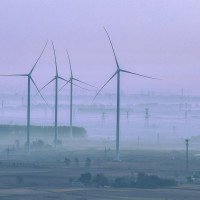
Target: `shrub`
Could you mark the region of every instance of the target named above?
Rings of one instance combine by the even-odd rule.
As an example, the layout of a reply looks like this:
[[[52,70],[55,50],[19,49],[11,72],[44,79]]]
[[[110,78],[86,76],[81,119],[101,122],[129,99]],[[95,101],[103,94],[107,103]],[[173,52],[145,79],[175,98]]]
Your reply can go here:
[[[26,133],[26,126],[20,125],[12,125],[12,123],[9,124],[11,125],[0,125],[0,134],[3,135],[14,134],[19,136],[20,135],[25,135]],[[50,135],[54,133],[54,126],[31,126],[30,128],[32,133],[35,134],[46,135]],[[86,137],[87,133],[86,129],[82,127],[79,127],[73,126],[73,137],[77,137],[81,138]],[[58,132],[60,135],[69,136],[70,136],[70,127],[68,126],[58,126]]]
[[[92,177],[90,173],[84,173],[86,174],[81,174],[80,178],[79,176],[79,181],[80,181],[85,184],[89,184],[91,181]]]
[[[138,173],[137,179],[136,186],[140,188],[152,188],[161,187],[174,186],[176,185],[176,181],[173,179],[164,179],[157,177],[159,176],[153,175],[147,175],[143,173]]]
[[[16,180],[18,184],[23,184],[24,181],[23,176],[19,175],[17,177],[16,175]]]
[[[86,168],[87,167],[91,167],[91,159],[90,158],[86,158],[85,163]]]
[[[126,177],[119,177],[115,179],[114,184],[115,187],[130,187],[130,182],[128,178]]]
[[[35,148],[43,148],[44,146],[44,141],[40,140],[37,140],[32,142],[32,147]]]
[[[104,186],[108,184],[108,179],[102,174],[97,174],[93,180],[93,182],[100,186]]]
[[[76,158],[74,160],[76,167],[79,167],[79,160],[80,159]]]
[[[71,162],[72,161],[68,158],[64,158],[66,159],[64,161],[67,166],[69,166]]]

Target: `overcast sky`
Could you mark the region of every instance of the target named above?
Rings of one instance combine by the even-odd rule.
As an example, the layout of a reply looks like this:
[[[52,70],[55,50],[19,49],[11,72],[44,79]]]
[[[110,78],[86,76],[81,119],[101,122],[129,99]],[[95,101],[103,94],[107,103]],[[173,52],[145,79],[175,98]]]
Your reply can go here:
[[[69,77],[69,67],[67,57],[65,50],[67,48],[70,54],[74,75],[81,80],[86,81],[99,87],[115,72],[116,68],[114,59],[108,39],[103,29],[103,25],[107,28],[113,43],[117,56],[121,68],[146,75],[162,78],[163,81],[148,80],[127,74],[123,74],[121,80],[121,90],[131,92],[153,90],[161,92],[164,91],[172,91],[179,92],[183,87],[186,93],[194,93],[199,94],[200,80],[200,0],[27,0],[0,0],[0,74],[15,73],[28,73],[41,51],[47,39],[54,41],[57,54],[59,73],[65,78]],[[50,42],[45,52],[34,72],[33,76],[40,87],[52,78],[55,74],[55,70],[52,47]],[[25,78],[0,78],[1,91],[12,89],[21,90],[26,89],[26,82]],[[114,90],[116,87],[116,79],[113,79],[108,86],[105,91]]]

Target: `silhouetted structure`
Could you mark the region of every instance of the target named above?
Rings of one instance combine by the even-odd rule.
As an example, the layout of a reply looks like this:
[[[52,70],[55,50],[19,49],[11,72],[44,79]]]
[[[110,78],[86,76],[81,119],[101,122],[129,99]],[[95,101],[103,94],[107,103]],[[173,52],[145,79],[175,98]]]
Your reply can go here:
[[[186,175],[188,175],[189,171],[189,165],[188,154],[189,140],[190,139],[186,139],[185,141],[186,147]]]
[[[58,71],[57,62],[56,53],[53,42],[52,41],[52,45],[54,56],[56,70],[56,74],[55,77],[51,80],[44,86],[40,89],[40,91],[42,90],[52,82],[55,81],[55,103],[54,122],[54,146],[56,149],[57,145],[57,133],[58,131],[57,132],[58,127],[57,129],[58,115],[58,81],[59,79],[65,81],[70,82],[68,81],[67,80],[63,78],[58,75]]]
[[[27,142],[26,140],[27,147],[27,151],[30,152],[30,106],[31,100],[30,102],[31,94],[31,81],[35,87],[42,98],[45,102],[46,103],[45,99],[44,98],[40,92],[35,82],[32,77],[32,73],[34,70],[36,66],[44,52],[47,45],[48,41],[47,41],[41,53],[37,59],[35,63],[29,73],[25,74],[14,74],[0,75],[0,76],[17,77],[26,77],[27,79],[27,84],[28,88],[26,89],[28,89],[27,93],[28,91],[27,100]]]
[[[105,31],[109,40],[113,53],[116,65],[117,68],[115,72],[109,79],[100,89],[97,93],[95,97],[93,98],[95,99],[104,87],[116,76],[117,76],[117,105],[116,122],[116,160],[119,161],[119,144],[120,126],[120,78],[121,72],[131,74],[137,76],[153,79],[155,79],[155,78],[147,76],[140,74],[125,70],[120,68],[117,58],[116,54],[115,53],[113,45],[109,35],[106,29],[104,28]]]

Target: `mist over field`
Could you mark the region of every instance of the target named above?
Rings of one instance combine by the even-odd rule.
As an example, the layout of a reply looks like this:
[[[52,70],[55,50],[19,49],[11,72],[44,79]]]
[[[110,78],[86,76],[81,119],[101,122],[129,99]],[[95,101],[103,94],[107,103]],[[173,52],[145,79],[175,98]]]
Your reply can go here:
[[[0,0],[0,200],[43,200],[47,199],[72,200],[119,200],[200,200],[200,94],[199,90],[200,58],[200,0],[69,0]]]
[[[184,147],[182,143],[184,139],[199,135],[200,121],[200,106],[199,104],[200,96],[185,95],[180,93],[181,94],[157,94],[151,90],[143,93],[131,94],[126,94],[124,93],[121,95],[120,134],[121,145],[125,148],[128,141],[127,148],[132,144],[136,147],[138,143],[145,144],[147,149],[151,145],[158,147],[167,148],[170,143],[172,144],[171,148]],[[113,93],[103,93],[93,102],[94,95],[85,93],[85,94],[74,96],[73,115],[73,126],[84,127],[86,130],[88,139],[101,140],[106,140],[109,147],[109,141],[114,142],[116,137],[116,95]],[[18,94],[1,94],[1,107],[0,114],[1,120],[0,124],[5,125],[22,125],[26,126],[26,117],[27,113],[26,108],[26,96]],[[48,103],[47,106],[39,96],[32,97],[31,110],[31,126],[54,126],[54,95],[48,94],[45,97]],[[69,95],[63,95],[64,91],[60,91],[63,92],[59,95],[58,118],[58,126],[69,126]],[[5,144],[12,144],[16,139],[15,137],[11,138],[7,142],[5,134],[1,141]],[[40,136],[38,133],[36,138],[35,134],[31,134],[31,139],[38,138],[36,139],[42,138],[46,135],[44,133]],[[47,142],[51,144],[53,140],[53,134],[46,138]],[[26,137],[20,139],[25,142]],[[191,145],[196,148],[196,144]],[[177,141],[180,146],[177,146]],[[67,90],[66,88],[62,90]]]

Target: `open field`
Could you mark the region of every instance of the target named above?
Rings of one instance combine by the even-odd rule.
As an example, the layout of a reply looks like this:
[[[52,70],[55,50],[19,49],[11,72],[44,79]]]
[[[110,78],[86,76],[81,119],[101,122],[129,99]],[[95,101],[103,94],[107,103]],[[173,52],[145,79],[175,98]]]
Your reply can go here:
[[[15,200],[22,199],[50,199],[63,199],[81,200],[92,199],[103,200],[101,199],[110,200],[114,199],[137,200],[172,200],[176,199],[178,200],[187,199],[194,200],[199,199],[200,192],[197,190],[185,190],[180,187],[176,189],[158,189],[154,190],[150,189],[146,190],[142,189],[113,189],[91,188],[77,188],[63,189],[65,188],[59,189],[46,188],[40,189],[12,189],[8,191],[6,190],[1,190],[0,194],[0,198],[6,200],[17,199]]]
[[[0,179],[0,199],[4,200],[37,199],[70,199],[75,200],[98,199],[96,200],[104,199],[151,200],[167,200],[178,199],[198,200],[200,196],[200,184],[197,183],[187,184],[185,176],[185,155],[184,151],[144,150],[121,150],[121,162],[117,162],[113,160],[115,153],[112,149],[105,155],[104,150],[98,150],[93,148],[82,150],[72,150],[61,148],[57,150],[35,150],[29,155],[21,151],[16,152],[8,156],[1,150]],[[179,182],[178,186],[165,188],[153,189],[123,188],[109,188],[90,186],[79,187],[71,185],[71,180],[78,178],[80,174],[90,172],[94,176],[99,173],[102,173],[111,179],[122,176],[128,176],[140,172],[144,172],[148,174],[154,174],[163,177],[175,178]],[[200,160],[191,156],[190,159],[190,173],[199,172]],[[86,157],[91,159],[91,167],[85,166]],[[69,158],[72,162],[68,165],[64,162],[65,158]],[[75,164],[74,159],[79,158],[79,165]],[[190,152],[191,155],[197,152]],[[21,177],[22,181],[16,177]]]

